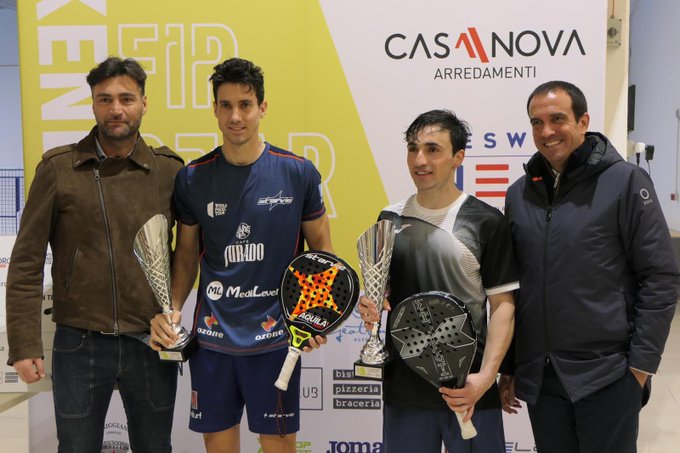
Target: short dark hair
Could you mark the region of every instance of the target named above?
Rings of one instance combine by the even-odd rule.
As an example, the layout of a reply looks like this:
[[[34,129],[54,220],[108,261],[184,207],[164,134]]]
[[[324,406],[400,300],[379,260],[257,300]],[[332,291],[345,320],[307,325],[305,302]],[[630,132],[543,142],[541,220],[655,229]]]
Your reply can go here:
[[[458,151],[466,148],[470,132],[470,127],[468,123],[458,118],[455,113],[449,110],[441,109],[443,110],[432,110],[421,114],[413,121],[404,134],[405,141],[408,143],[416,140],[418,134],[426,127],[435,125],[448,132],[453,149],[454,154]]]
[[[259,105],[264,101],[264,78],[263,71],[251,61],[235,57],[226,60],[220,64],[214,67],[214,72],[210,78],[213,86],[213,93],[215,101],[217,101],[217,94],[219,86],[224,83],[242,84],[247,86],[254,91]]]
[[[542,84],[535,88],[529,96],[527,103],[527,112],[529,115],[529,107],[533,98],[538,95],[547,95],[548,93],[560,90],[565,92],[571,99],[572,103],[572,109],[575,119],[578,120],[587,112],[587,102],[585,96],[581,90],[573,84],[565,81],[550,81]]]
[[[114,56],[110,56],[90,71],[86,79],[91,89],[96,85],[109,78],[119,76],[129,76],[137,82],[143,96],[145,92],[145,83],[147,76],[143,68],[135,59],[129,58],[123,59]]]

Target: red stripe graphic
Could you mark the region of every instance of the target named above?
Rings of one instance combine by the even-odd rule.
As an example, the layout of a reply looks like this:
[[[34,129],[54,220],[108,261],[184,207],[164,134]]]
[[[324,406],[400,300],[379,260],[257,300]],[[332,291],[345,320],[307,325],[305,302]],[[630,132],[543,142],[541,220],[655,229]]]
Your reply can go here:
[[[474,195],[478,198],[502,198],[506,196],[506,191],[477,191]]]
[[[471,37],[480,59],[484,63],[488,63],[489,61],[488,57],[482,44],[478,34],[475,27],[468,27],[468,31]]]
[[[474,168],[478,171],[505,171],[509,170],[509,164],[477,164]]]
[[[296,160],[303,161],[304,159],[298,156],[293,155],[289,155],[275,152],[270,150],[269,153],[270,154],[280,157],[287,158],[291,158]]]
[[[476,180],[475,180],[477,184],[508,184],[509,182],[509,178],[476,178]]]
[[[197,167],[203,165],[209,164],[213,162],[217,159],[218,159],[221,154],[216,154],[216,155],[211,158],[211,159],[201,162],[195,163],[187,166],[190,168]]]
[[[475,183],[477,186],[494,185],[502,185],[507,187],[509,183],[509,178],[501,176],[487,176],[483,174],[479,177],[475,177]],[[478,172],[507,172],[509,169],[509,164],[476,164],[474,169]],[[475,192],[475,196],[479,198],[503,198],[506,194],[506,190],[479,190]]]

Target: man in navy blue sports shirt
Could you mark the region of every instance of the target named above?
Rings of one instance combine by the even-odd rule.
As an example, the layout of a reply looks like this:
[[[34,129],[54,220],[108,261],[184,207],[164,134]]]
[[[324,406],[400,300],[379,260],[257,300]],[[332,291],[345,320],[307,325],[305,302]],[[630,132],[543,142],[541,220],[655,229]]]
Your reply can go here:
[[[247,408],[249,430],[259,434],[263,452],[295,452],[296,433],[299,429],[299,392],[300,366],[298,362],[286,393],[273,387],[287,353],[288,339],[279,304],[279,285],[282,272],[295,255],[302,251],[305,240],[310,249],[332,252],[329,223],[322,198],[320,175],[311,162],[259,139],[259,123],[267,111],[262,70],[249,61],[233,57],[217,66],[211,78],[214,95],[214,113],[223,136],[223,145],[189,164],[176,177],[173,199],[179,221],[178,239],[173,262],[172,282],[175,323],[196,278],[199,260],[201,269],[193,331],[198,337],[200,346],[190,359],[192,386],[191,430],[203,433],[207,452],[239,451],[239,426],[245,404]],[[152,321],[152,345],[170,346],[176,338],[162,314]],[[309,342],[314,349],[326,342],[325,338],[318,336]]]

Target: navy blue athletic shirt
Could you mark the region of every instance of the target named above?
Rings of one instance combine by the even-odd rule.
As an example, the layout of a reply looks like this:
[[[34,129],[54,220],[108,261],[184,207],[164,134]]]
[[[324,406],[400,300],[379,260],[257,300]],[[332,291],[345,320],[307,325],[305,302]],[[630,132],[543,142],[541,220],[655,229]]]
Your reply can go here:
[[[199,224],[201,229],[200,250],[200,281],[194,319],[194,330],[203,348],[235,355],[252,355],[287,347],[287,336],[278,302],[280,281],[286,266],[304,246],[301,230],[302,222],[316,219],[325,214],[319,173],[310,161],[266,143],[264,151],[254,163],[243,167],[229,164],[223,156],[220,147],[192,162],[178,173],[173,194],[174,204],[181,222],[188,225]]]

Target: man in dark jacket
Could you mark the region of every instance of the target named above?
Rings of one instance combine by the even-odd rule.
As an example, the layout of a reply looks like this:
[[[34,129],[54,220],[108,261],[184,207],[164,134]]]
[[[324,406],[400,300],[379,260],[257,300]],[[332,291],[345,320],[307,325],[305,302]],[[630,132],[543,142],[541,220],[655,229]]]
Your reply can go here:
[[[672,247],[668,228],[649,176],[642,169],[624,161],[608,140],[601,134],[588,132],[589,118],[585,97],[578,88],[568,82],[554,81],[539,85],[529,97],[527,108],[538,152],[527,162],[525,175],[509,188],[506,200],[506,211],[510,224],[521,275],[516,315],[514,376],[503,375],[500,382],[504,409],[511,414],[518,405],[515,395],[526,402],[538,451],[545,453],[635,453],[639,413],[650,375],[657,371],[675,309],[680,272]]]
[[[10,362],[24,382],[31,383],[46,377],[40,328],[44,265],[47,243],[52,248],[53,320],[57,323],[54,341],[52,379],[59,452],[92,452],[101,450],[105,419],[114,385],[118,385],[127,415],[131,449],[136,452],[169,452],[177,378],[176,365],[161,362],[157,353],[140,341],[149,330],[149,320],[160,311],[143,273],[132,252],[135,234],[150,217],[161,212],[174,223],[171,207],[171,195],[175,175],[182,166],[182,159],[166,147],[150,148],[139,135],[139,127],[147,106],[144,92],[146,73],[135,60],[110,57],[91,71],[86,79],[91,89],[96,127],[79,143],[59,147],[46,152],[38,166],[26,203],[9,267],[6,304]]]

